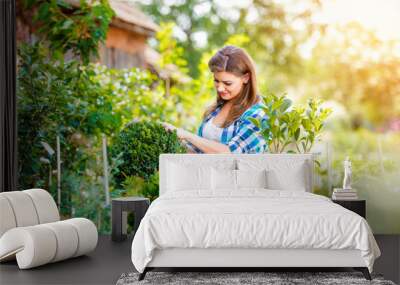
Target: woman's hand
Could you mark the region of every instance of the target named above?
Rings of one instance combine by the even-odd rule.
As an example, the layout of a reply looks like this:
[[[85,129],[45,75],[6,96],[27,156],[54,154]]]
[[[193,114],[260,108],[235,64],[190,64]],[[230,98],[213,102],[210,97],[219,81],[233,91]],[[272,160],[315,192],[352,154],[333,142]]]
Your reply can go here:
[[[205,153],[229,153],[231,152],[228,146],[219,142],[214,141],[206,139],[202,137],[185,130],[181,128],[176,127],[171,124],[164,122],[159,122],[166,130],[171,132],[175,130],[179,139],[181,140],[185,140],[198,148]],[[190,149],[189,153],[197,153]]]
[[[161,125],[168,131],[172,131],[176,130],[178,138],[181,139],[186,139],[190,133],[187,131],[183,129],[179,128],[176,127],[171,124],[165,122],[161,122]]]

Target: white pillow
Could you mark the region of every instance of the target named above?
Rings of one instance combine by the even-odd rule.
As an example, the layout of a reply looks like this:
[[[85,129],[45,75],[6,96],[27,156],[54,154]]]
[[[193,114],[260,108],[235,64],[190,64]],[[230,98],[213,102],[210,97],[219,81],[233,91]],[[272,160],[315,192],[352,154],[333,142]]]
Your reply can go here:
[[[242,188],[267,188],[267,173],[265,169],[261,170],[240,170],[222,169],[212,168],[212,186],[214,191],[227,191],[225,190],[233,191],[238,190]]]
[[[266,188],[268,187],[267,180],[267,173],[266,169],[261,169],[263,170],[236,170],[237,187],[240,189],[241,188]]]
[[[230,169],[223,169],[212,167],[212,187],[214,191],[219,191],[224,190],[233,191],[237,189],[236,176],[236,170]]]
[[[267,175],[268,187],[269,189],[278,190],[301,191],[306,192],[307,190],[306,188],[308,184],[307,181],[305,162],[293,165],[289,172],[282,169],[271,169],[267,171]]]
[[[241,159],[237,161],[238,169],[243,170],[252,170],[267,169],[267,188],[273,190],[305,191],[307,191],[309,183],[311,183],[308,178],[309,174],[309,160],[301,160],[289,158],[277,158],[275,159],[261,159],[243,160]]]
[[[192,165],[188,166],[183,164],[179,164],[171,162],[169,162],[167,166],[168,167],[167,174],[168,172],[167,185],[167,191],[172,191],[199,190],[212,190],[211,167],[207,166],[196,166]]]

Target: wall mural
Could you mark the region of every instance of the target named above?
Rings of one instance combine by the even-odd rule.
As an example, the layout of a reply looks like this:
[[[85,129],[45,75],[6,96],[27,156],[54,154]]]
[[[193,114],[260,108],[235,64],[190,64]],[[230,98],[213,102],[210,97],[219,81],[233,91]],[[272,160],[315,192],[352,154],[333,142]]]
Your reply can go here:
[[[145,1],[134,4],[103,0],[91,2],[17,0],[18,73],[17,77],[18,119],[19,184],[21,189],[40,188],[48,190],[58,203],[62,217],[85,217],[91,219],[102,233],[110,233],[110,199],[123,196],[144,196],[154,200],[158,195],[158,155],[164,153],[207,152],[198,137],[220,135],[218,128],[210,133],[203,116],[208,107],[228,101],[247,90],[246,105],[257,87],[263,105],[256,110],[250,110],[254,116],[244,128],[219,125],[219,131],[226,128],[228,136],[213,148],[220,151],[291,153],[315,153],[314,193],[331,197],[334,188],[352,187],[359,198],[367,200],[367,219],[375,233],[400,234],[400,162],[400,56],[398,52],[400,38],[385,38],[362,22],[325,23],[317,20],[319,13],[334,13],[317,1],[307,0],[297,10],[279,0],[266,8],[258,0],[227,7],[212,1],[204,1],[191,7],[180,2],[172,5],[162,1]],[[235,77],[226,77],[217,69],[234,70],[233,59],[239,51],[243,51],[255,63],[247,65],[253,73],[239,70]],[[249,128],[254,132],[235,145],[232,141],[240,130],[244,135]],[[227,111],[226,117],[234,122],[237,117]],[[133,18],[123,18],[126,10]],[[348,162],[345,176],[344,161]]]

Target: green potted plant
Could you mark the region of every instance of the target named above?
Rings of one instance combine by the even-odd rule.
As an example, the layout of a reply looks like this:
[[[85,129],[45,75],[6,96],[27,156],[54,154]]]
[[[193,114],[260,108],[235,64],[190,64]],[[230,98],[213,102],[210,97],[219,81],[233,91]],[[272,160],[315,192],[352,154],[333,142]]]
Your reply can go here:
[[[264,97],[264,103],[263,110],[268,117],[269,124],[262,126],[260,120],[253,118],[249,119],[260,129],[260,132],[269,144],[269,152],[274,153],[308,153],[314,144],[319,138],[325,121],[332,111],[331,109],[321,107],[322,101],[314,99],[309,100],[306,107],[292,107],[292,101],[284,96],[279,96],[271,93]]]

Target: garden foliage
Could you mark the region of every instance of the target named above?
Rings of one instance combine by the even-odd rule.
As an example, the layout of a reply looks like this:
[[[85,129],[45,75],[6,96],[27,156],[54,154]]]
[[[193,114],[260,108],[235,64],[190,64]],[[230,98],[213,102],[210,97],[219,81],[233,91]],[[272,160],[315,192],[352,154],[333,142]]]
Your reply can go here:
[[[261,121],[251,118],[252,122],[259,128],[261,133],[269,144],[269,152],[276,153],[288,152],[289,153],[309,153],[321,134],[324,123],[332,110],[328,108],[321,108],[321,100],[309,99],[308,103],[306,108],[301,106],[293,106],[292,100],[284,96],[278,96],[269,92],[264,98],[264,105],[262,108],[268,118],[269,125],[265,126],[261,126]]]
[[[175,132],[167,132],[161,124],[150,122],[132,122],[125,127],[114,139],[111,149],[111,156],[120,158],[121,162],[114,170],[114,177],[116,185],[121,185],[126,178],[130,176],[138,176],[148,180],[158,169],[158,165],[159,155],[163,153],[185,153],[186,149],[181,144]]]
[[[73,55],[81,59],[83,63],[88,64],[90,59],[98,56],[98,45],[105,40],[108,27],[114,14],[107,0],[88,0],[78,0],[79,8],[78,8],[63,0],[24,0],[24,9],[36,9],[37,11],[33,19],[34,23],[39,27],[37,33],[48,45],[49,49],[54,57],[63,60],[64,55],[67,51],[71,51]]]

